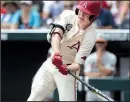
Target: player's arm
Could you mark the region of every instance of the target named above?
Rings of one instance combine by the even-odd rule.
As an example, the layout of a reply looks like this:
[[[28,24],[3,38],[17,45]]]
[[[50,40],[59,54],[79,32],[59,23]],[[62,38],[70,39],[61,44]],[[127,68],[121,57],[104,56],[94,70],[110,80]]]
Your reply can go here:
[[[54,52],[56,53],[60,53],[60,43],[62,38],[63,32],[60,28],[56,28],[52,35],[51,41],[51,45]]]
[[[60,53],[60,49],[61,43],[60,44],[62,37],[61,37],[63,33],[63,31],[59,28],[55,28],[55,29],[51,34],[51,44],[54,55],[53,54],[52,62],[57,68],[61,68],[60,67],[62,64],[62,57]]]
[[[53,55],[52,62],[58,69],[61,65],[62,63],[62,57],[60,53],[61,48],[60,50],[61,42],[62,38],[66,28],[67,20],[65,16],[64,10],[58,18],[57,18],[53,24],[51,24],[51,28],[49,33],[47,35],[47,39],[49,43],[50,41],[52,48],[52,50],[54,54],[55,55],[51,54]]]
[[[51,24],[51,28],[49,33],[47,35],[47,39],[50,44],[51,42],[52,49],[54,53],[58,53],[56,52],[60,53],[60,43],[61,41],[66,28],[67,20],[65,16],[65,12],[64,11],[61,13],[62,14],[58,16],[60,17],[56,17],[58,18],[53,22],[55,23]]]
[[[50,43],[51,43],[52,49],[54,53],[60,53],[60,43],[62,39],[62,37],[64,33],[65,29],[64,30],[64,25],[61,24],[63,23],[59,24],[54,24],[56,23],[52,24],[52,26],[51,30],[48,34],[48,38],[47,38]],[[63,20],[62,22],[64,22]],[[57,23],[59,23],[58,21]]]
[[[70,71],[74,72],[78,71],[81,67],[81,65],[79,63],[76,62],[72,63],[72,64],[67,66],[67,69]]]
[[[66,68],[73,70],[71,71],[76,71],[81,68],[81,65],[83,65],[85,60],[87,57],[91,52],[95,44],[96,36],[94,33],[96,32],[90,32],[92,31],[89,32],[88,30],[88,33],[84,35],[84,36],[81,43],[78,53],[76,55],[74,63],[73,63],[69,66]]]

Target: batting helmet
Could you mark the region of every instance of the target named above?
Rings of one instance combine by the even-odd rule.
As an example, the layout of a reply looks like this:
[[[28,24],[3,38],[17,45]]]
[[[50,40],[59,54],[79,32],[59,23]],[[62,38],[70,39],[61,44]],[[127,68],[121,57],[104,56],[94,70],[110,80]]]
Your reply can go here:
[[[76,14],[78,14],[78,11],[81,10],[81,11],[90,15],[91,15],[90,18],[91,23],[92,22],[99,16],[101,7],[101,2],[99,1],[89,1],[85,0],[87,1],[79,1],[79,2],[76,8]]]

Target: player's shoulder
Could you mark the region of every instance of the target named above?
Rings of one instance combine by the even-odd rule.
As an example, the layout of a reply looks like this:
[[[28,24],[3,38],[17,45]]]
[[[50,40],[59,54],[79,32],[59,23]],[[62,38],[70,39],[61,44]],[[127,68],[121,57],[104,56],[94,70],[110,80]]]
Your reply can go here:
[[[75,11],[71,10],[63,10],[63,11],[60,16],[62,17],[66,17],[75,16],[75,14],[76,16]]]
[[[95,27],[92,25],[91,25],[87,28],[86,32],[85,36],[86,35],[87,38],[88,36],[91,41],[91,38],[94,42],[96,39],[96,37],[97,33]]]
[[[116,59],[116,55],[113,53],[108,51],[106,52],[108,57],[112,59]]]
[[[96,37],[97,32],[96,34],[96,29],[92,23],[88,29],[89,32],[92,32]]]

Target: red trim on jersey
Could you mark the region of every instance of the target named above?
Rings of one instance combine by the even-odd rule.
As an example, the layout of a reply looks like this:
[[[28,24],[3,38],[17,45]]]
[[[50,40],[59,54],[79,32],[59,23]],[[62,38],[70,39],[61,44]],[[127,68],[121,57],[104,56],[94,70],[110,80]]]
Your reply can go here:
[[[84,56],[80,58],[84,59],[82,60],[84,60],[88,57]]]
[[[75,102],[76,102],[76,77],[74,80],[74,92]]]
[[[76,100],[76,78],[75,80],[75,102]]]

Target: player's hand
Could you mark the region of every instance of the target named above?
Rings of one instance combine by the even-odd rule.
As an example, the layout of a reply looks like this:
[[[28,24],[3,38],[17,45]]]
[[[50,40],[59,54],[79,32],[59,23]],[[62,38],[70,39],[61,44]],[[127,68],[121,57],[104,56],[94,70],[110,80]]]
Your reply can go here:
[[[77,63],[72,63],[72,64],[67,66],[67,69],[73,72],[79,71],[81,67],[81,65]]]
[[[81,66],[80,64],[76,63],[72,63],[72,64],[67,66],[66,64],[61,65],[59,68],[59,73],[60,71],[63,75],[67,75],[68,73],[68,71],[75,72],[80,70]]]
[[[58,69],[62,64],[62,57],[59,53],[55,53],[52,59],[52,64],[54,64]]]
[[[59,68],[59,72],[63,74],[63,75],[67,75],[68,73],[67,65],[65,64],[61,65]]]

